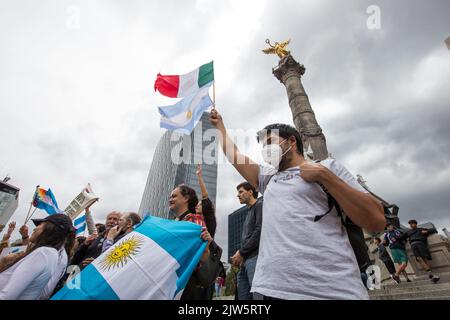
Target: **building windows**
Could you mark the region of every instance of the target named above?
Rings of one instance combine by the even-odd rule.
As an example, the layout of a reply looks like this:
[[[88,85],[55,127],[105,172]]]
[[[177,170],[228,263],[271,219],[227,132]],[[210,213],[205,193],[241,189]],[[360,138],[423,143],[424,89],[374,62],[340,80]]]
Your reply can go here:
[[[244,206],[239,209],[235,211],[228,216],[228,262],[230,259],[241,246],[241,242],[243,225],[248,213],[248,206]]]

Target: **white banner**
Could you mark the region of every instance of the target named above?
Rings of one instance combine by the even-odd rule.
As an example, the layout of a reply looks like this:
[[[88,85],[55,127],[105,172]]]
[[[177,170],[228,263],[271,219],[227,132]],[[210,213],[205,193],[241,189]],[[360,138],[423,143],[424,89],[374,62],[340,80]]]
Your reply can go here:
[[[70,203],[68,207],[64,210],[67,215],[73,220],[79,215],[88,207],[90,206],[99,199],[99,197],[95,195],[89,183],[86,188],[84,188],[78,196]]]

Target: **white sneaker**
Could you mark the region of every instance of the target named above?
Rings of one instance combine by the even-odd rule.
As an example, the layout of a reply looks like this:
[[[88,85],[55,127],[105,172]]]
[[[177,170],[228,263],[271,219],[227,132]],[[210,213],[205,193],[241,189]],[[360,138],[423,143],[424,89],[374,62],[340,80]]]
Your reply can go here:
[[[437,283],[440,279],[440,277],[436,275],[435,275],[432,277],[432,281],[435,283]]]

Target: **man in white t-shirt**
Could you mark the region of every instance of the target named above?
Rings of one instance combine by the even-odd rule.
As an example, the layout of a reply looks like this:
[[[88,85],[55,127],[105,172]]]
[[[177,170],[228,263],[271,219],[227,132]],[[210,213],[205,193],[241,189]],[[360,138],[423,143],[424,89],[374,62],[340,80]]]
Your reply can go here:
[[[268,126],[258,134],[258,141],[263,144],[263,158],[271,166],[260,166],[246,156],[241,154],[227,134],[222,118],[215,108],[211,113],[210,121],[220,132],[219,140],[226,156],[239,173],[262,193],[264,197],[262,227],[259,254],[251,291],[261,294],[266,299],[368,299],[367,291],[364,286],[353,250],[349,242],[346,230],[336,212],[332,212],[316,222],[314,217],[322,215],[329,209],[326,195],[319,184],[323,185],[336,200],[349,218],[357,225],[369,231],[375,232],[384,230],[386,222],[381,204],[361,187],[347,170],[334,159],[323,160],[320,164],[307,161],[302,156],[303,147],[300,136],[297,130],[290,125],[278,124]]]

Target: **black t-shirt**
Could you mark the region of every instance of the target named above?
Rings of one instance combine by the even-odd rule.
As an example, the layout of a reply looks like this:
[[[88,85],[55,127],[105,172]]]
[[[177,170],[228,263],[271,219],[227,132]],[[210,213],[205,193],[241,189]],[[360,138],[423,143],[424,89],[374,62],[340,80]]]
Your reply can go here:
[[[88,258],[92,258],[96,259],[98,257],[102,254],[102,249],[103,243],[105,239],[105,233],[102,233],[89,245],[82,244],[74,255],[71,261],[71,264],[75,265],[79,265],[82,270],[83,268],[81,264],[84,260]]]
[[[247,216],[244,222],[243,227],[241,243],[241,247],[239,251],[242,256],[247,259],[254,256],[258,255],[259,247],[260,237],[262,226],[262,215],[263,201],[260,197],[253,206],[249,207]]]

